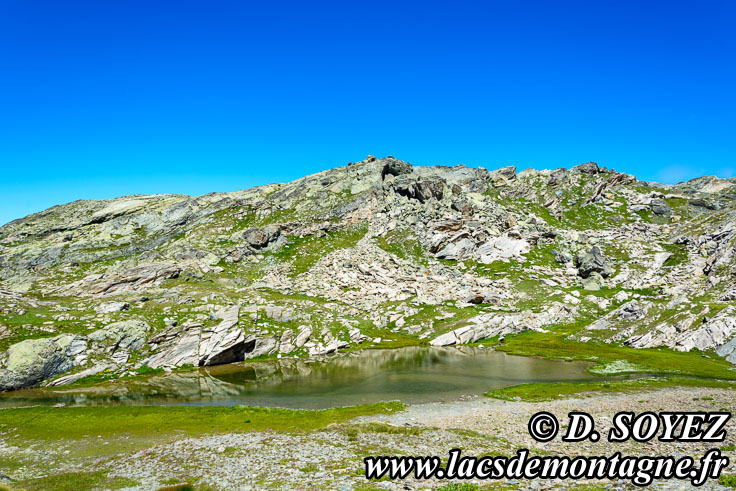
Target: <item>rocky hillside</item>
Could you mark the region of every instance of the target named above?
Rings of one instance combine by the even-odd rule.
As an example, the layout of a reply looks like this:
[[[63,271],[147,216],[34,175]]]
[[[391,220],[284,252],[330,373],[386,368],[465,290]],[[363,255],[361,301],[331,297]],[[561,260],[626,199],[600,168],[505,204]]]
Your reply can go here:
[[[418,167],[396,159],[369,157],[362,162],[308,176],[288,184],[276,184],[226,194],[129,196],[113,200],[72,202],[0,227],[0,390],[9,390],[41,384],[60,385],[93,375],[103,378],[144,372],[152,369],[214,365],[261,357],[314,357],[346,349],[428,343],[434,345],[470,343],[529,330],[543,331],[570,325],[569,341],[614,343],[639,348],[666,346],[683,351],[698,350],[736,362],[736,284],[733,249],[736,238],[736,181],[705,177],[673,186],[654,184],[588,163],[566,170],[516,172],[516,168]]]

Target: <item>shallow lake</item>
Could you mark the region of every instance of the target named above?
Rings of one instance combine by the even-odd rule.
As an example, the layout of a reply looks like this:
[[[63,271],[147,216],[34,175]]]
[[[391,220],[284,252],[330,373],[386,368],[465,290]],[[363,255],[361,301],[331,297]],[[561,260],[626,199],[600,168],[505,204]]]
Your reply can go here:
[[[580,381],[595,378],[584,371],[590,364],[510,355],[488,349],[469,347],[433,348],[414,347],[410,348],[366,350],[319,361],[290,359],[216,366],[185,372],[165,373],[108,382],[91,387],[24,390],[0,394],[0,407],[64,403],[72,405],[121,404],[208,405],[249,405],[275,407],[315,409],[396,400],[411,404],[457,400],[463,396],[481,394],[490,389],[531,382]]]

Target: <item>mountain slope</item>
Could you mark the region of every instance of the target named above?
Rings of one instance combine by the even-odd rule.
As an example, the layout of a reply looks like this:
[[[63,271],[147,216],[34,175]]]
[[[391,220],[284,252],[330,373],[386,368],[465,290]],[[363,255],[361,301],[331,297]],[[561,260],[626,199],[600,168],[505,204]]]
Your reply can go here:
[[[6,390],[42,383],[63,384],[92,374],[130,375],[150,368],[213,365],[264,356],[316,356],[347,348],[430,343],[437,346],[498,338],[528,330],[547,331],[561,325],[577,325],[566,337],[570,342],[603,342],[640,348],[667,346],[680,351],[700,350],[736,362],[736,288],[733,250],[736,230],[735,181],[704,177],[671,187],[647,182],[588,163],[566,170],[520,172],[511,166],[493,171],[462,167],[416,167],[393,158],[368,158],[363,162],[318,173],[287,184],[275,184],[237,192],[193,197],[178,195],[129,196],[113,200],[72,202],[0,227],[0,351],[0,388]]]

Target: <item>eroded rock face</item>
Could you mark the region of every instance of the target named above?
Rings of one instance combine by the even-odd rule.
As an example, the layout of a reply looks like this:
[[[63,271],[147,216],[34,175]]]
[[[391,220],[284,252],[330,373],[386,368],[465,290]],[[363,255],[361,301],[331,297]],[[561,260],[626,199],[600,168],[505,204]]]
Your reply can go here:
[[[406,176],[402,176],[397,178],[394,184],[396,192],[401,196],[405,196],[411,199],[415,199],[424,204],[431,199],[441,200],[448,192],[448,187],[446,181],[441,178],[417,178]]]
[[[201,325],[195,324],[179,330],[170,330],[157,336],[149,341],[158,351],[144,362],[146,365],[152,368],[191,366],[197,366],[200,360],[199,351]]]
[[[215,365],[234,362],[243,360],[248,345],[254,342],[254,338],[247,339],[242,329],[237,327],[240,309],[240,304],[218,312],[218,317],[222,319],[220,323],[211,330],[205,330],[202,334],[199,349],[199,366]]]
[[[84,338],[74,335],[64,334],[57,337],[25,340],[11,346],[8,350],[0,367],[0,391],[5,391],[31,387],[43,381],[61,374],[75,366],[75,358],[83,353],[86,348],[87,344]]]
[[[178,277],[182,269],[181,265],[169,262],[142,265],[117,273],[99,276],[93,275],[82,280],[81,284],[73,284],[69,290],[73,291],[80,287],[94,295],[105,295],[139,290],[160,284],[164,280]]]
[[[682,333],[675,341],[675,349],[686,351],[694,349],[705,350],[713,348],[720,351],[719,354],[725,357],[735,357],[733,339],[736,339],[736,306],[730,306],[708,321],[693,331]]]

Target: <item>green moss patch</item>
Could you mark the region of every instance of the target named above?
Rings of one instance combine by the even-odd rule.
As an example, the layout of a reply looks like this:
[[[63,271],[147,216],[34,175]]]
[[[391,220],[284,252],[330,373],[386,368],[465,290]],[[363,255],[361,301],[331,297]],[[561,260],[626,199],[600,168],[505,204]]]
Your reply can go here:
[[[43,491],[52,489],[60,491],[74,491],[82,489],[118,489],[131,487],[139,485],[139,482],[131,479],[116,476],[111,478],[106,471],[99,471],[97,472],[78,472],[58,474],[45,477],[24,480],[13,483],[14,488],[26,490],[30,491],[37,490]]]
[[[36,407],[4,409],[0,410],[0,428],[3,432],[13,428],[11,439],[38,440],[75,439],[117,436],[140,437],[152,437],[168,435],[190,436],[213,433],[261,431],[302,432],[317,430],[334,423],[340,423],[358,416],[373,414],[385,414],[402,410],[404,405],[398,402],[388,402],[315,411],[236,406],[232,407],[95,406],[77,407]]]
[[[694,376],[713,379],[736,380],[736,371],[730,363],[715,355],[705,355],[697,351],[679,352],[667,348],[645,349],[636,349],[604,343],[589,342],[583,343],[568,339],[568,335],[579,330],[581,326],[569,325],[555,329],[547,333],[530,331],[506,337],[503,344],[496,346],[497,350],[517,355],[540,356],[551,358],[588,361],[602,365],[624,360],[641,369],[636,371],[664,374]]]
[[[593,394],[630,392],[676,386],[691,387],[725,388],[730,389],[736,388],[736,382],[732,382],[708,379],[681,377],[664,377],[662,378],[645,378],[629,380],[569,383],[534,383],[524,384],[488,391],[484,395],[488,397],[505,400],[522,400],[532,402],[536,402],[567,398],[573,396],[589,396]]]

